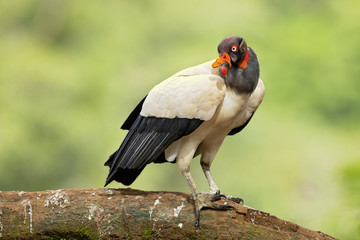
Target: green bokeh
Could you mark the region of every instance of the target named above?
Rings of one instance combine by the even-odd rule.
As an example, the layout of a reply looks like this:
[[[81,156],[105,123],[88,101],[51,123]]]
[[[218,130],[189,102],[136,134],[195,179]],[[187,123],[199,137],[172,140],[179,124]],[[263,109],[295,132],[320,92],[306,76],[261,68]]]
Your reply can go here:
[[[266,96],[253,120],[241,134],[226,139],[212,166],[214,178],[222,192],[243,197],[246,204],[315,230],[320,230],[343,239],[360,239],[359,214],[360,104],[360,2],[348,0],[288,1],[160,1],[48,1],[4,1],[0,3],[0,190],[22,190],[26,191],[65,188],[103,187],[108,169],[102,166],[108,157],[119,145],[125,134],[119,128],[132,109],[154,85],[177,71],[216,58],[216,46],[226,35],[241,35],[257,53],[260,61],[262,79],[266,86]],[[146,190],[190,191],[175,164],[149,165],[131,187]],[[209,190],[199,164],[199,159],[194,159],[191,171],[201,191]],[[109,187],[124,187],[113,182]]]

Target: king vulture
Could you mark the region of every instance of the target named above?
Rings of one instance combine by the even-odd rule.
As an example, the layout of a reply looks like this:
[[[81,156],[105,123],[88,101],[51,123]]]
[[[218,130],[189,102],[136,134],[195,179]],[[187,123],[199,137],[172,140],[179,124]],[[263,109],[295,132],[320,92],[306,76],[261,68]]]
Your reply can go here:
[[[208,182],[211,196],[217,197],[226,195],[220,195],[220,191],[213,179],[210,169],[211,164],[222,143],[226,136],[238,133],[246,126],[262,101],[265,91],[264,84],[259,77],[259,62],[253,49],[248,46],[243,38],[235,36],[229,36],[220,42],[218,46],[219,58],[188,68],[177,73],[155,86],[134,109],[124,123],[121,128],[128,131],[118,150],[111,155],[105,164],[110,168],[105,186],[114,180],[125,185],[131,185],[147,164],[171,162],[176,164],[189,185],[195,204],[195,226],[199,226],[201,208],[208,207],[218,209],[228,209],[228,206],[221,206],[214,204],[211,200],[198,190],[190,172],[190,164],[192,159],[198,155],[201,155],[200,163]]]

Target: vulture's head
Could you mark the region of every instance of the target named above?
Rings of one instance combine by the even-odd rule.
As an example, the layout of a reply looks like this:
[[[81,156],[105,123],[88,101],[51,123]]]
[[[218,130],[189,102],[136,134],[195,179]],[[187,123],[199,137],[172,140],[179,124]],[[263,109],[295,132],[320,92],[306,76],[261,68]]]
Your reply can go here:
[[[218,46],[219,57],[216,60],[212,65],[213,69],[220,66],[220,70],[223,76],[226,77],[227,73],[232,66],[236,66],[244,69],[247,65],[249,58],[249,54],[246,42],[243,38],[236,36],[229,36],[220,42]]]

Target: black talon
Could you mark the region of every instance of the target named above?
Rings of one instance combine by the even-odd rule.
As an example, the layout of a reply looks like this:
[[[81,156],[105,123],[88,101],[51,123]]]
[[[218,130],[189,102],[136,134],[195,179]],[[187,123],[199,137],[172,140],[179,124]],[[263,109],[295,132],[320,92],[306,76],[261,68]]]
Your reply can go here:
[[[214,202],[220,200],[222,196],[219,194],[215,194],[211,197],[211,201]]]
[[[219,194],[219,196],[223,198],[228,199],[228,197],[227,196],[223,194]]]
[[[198,229],[199,229],[200,221],[200,210],[196,209],[195,212],[195,216],[196,214],[195,219],[196,217],[195,222],[195,228]]]
[[[229,200],[234,202],[238,204],[242,204],[243,205],[244,204],[244,200],[241,198],[233,197],[229,197],[226,199],[230,199]]]
[[[211,200],[212,202],[220,200],[222,198],[227,198],[226,195],[222,194],[221,194],[220,190],[217,190],[213,196]]]
[[[213,196],[211,200],[212,202],[220,200],[222,198],[224,198],[234,202],[238,204],[242,204],[242,205],[244,204],[244,200],[241,198],[234,197],[230,196],[226,196],[226,195],[220,193],[220,190],[218,190]]]

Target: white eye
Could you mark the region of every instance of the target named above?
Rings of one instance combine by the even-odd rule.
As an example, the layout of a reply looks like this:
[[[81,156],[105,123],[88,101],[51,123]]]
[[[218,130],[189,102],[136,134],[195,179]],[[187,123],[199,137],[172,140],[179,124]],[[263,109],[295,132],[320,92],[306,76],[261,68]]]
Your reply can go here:
[[[231,50],[232,52],[236,52],[237,50],[237,46],[233,45],[235,46],[232,46]]]

